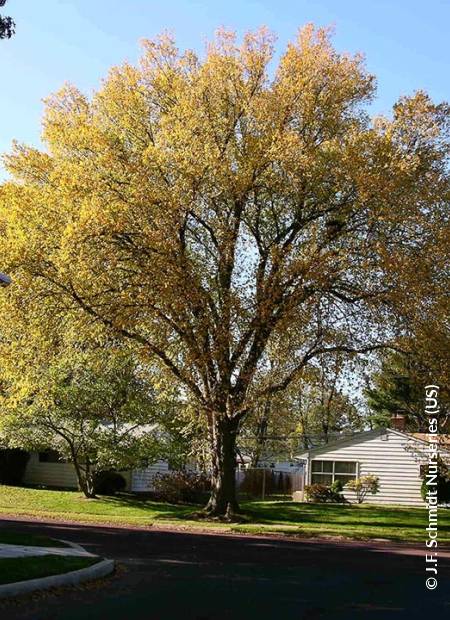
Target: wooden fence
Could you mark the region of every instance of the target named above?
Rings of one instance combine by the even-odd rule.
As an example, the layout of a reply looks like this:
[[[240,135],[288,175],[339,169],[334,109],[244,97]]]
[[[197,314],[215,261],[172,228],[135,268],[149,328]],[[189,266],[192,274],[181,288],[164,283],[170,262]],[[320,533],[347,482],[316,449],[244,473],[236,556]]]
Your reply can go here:
[[[299,470],[288,472],[271,468],[249,468],[236,471],[236,482],[239,495],[251,498],[255,498],[264,499],[268,497],[281,496],[291,496],[295,491],[304,491],[304,475],[303,470]]]

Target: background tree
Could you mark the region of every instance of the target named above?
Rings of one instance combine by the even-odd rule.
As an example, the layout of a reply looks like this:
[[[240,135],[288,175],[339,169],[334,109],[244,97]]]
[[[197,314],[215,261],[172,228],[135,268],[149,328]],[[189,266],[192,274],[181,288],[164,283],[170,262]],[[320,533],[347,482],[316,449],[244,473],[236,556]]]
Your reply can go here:
[[[0,15],[0,39],[11,38],[15,31],[15,24],[11,17],[8,17]],[[6,4],[6,0],[0,0],[0,8]]]
[[[364,419],[343,389],[346,376],[350,369],[345,367],[343,357],[335,356],[325,360],[322,355],[314,365],[309,365],[284,391],[268,396],[257,404],[240,431],[239,446],[241,452],[251,457],[251,463],[255,468],[260,460],[280,460],[293,458],[298,451],[326,443],[335,436],[345,432],[352,433],[363,429]],[[265,377],[269,383],[274,379]]]
[[[53,448],[66,460],[73,463],[80,488],[87,498],[95,496],[95,476],[102,470],[127,469],[148,461],[156,460],[165,454],[164,446],[168,438],[161,432],[157,422],[161,415],[161,403],[157,403],[154,389],[129,353],[115,349],[84,350],[71,348],[58,352],[43,364],[35,363],[9,374],[11,380],[2,399],[1,434],[8,446],[39,450]]]
[[[313,444],[328,443],[333,437],[344,432],[350,433],[362,430],[364,423],[363,415],[359,414],[355,405],[344,390],[344,386],[347,379],[354,371],[353,365],[349,364],[341,354],[326,357],[321,356],[317,359],[313,371],[313,380],[308,382],[304,381],[303,393],[300,397],[300,409],[303,411],[299,429],[303,433],[305,447],[309,447]]]
[[[406,430],[428,432],[428,416],[425,410],[425,386],[439,382],[433,369],[426,365],[424,360],[413,354],[408,355],[394,352],[386,354],[382,359],[381,369],[373,374],[370,380],[370,386],[365,391],[368,406],[371,412],[367,420],[374,426],[390,426],[393,414],[401,413],[405,416]],[[439,420],[440,432],[447,432],[450,412],[447,386],[441,384],[439,403],[440,405]]]
[[[367,73],[361,57],[335,52],[326,31],[307,26],[284,52],[272,78],[267,70],[273,55],[273,38],[266,30],[246,35],[240,45],[232,33],[220,32],[201,60],[192,52],[181,53],[169,38],[145,42],[141,65],[116,67],[91,101],[70,85],[48,101],[44,127],[45,152],[19,145],[6,161],[14,180],[2,186],[0,198],[0,250],[16,284],[6,294],[22,297],[23,304],[51,298],[54,312],[44,322],[76,306],[87,320],[100,322],[117,336],[134,342],[143,356],[156,359],[196,401],[198,418],[207,430],[211,453],[212,493],[207,512],[221,516],[237,509],[234,469],[237,431],[261,397],[284,390],[316,356],[334,352],[363,352],[381,347],[394,340],[393,305],[407,289],[400,285],[406,265],[420,260],[422,244],[439,227],[448,184],[448,107],[434,104],[422,91],[397,103],[392,119],[378,118],[372,123],[364,109],[374,95],[374,78]],[[266,364],[269,347],[295,351],[279,369],[276,381],[259,392],[254,378]]]

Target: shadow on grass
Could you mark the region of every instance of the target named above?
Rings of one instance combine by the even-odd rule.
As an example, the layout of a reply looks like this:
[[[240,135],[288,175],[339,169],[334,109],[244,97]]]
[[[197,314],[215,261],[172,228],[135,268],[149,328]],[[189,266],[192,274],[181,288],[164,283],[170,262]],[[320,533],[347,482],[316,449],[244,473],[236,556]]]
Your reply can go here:
[[[141,510],[148,510],[151,515],[158,518],[165,518],[184,519],[192,513],[200,511],[203,505],[187,504],[177,504],[163,503],[147,497],[140,497],[129,494],[119,494],[115,496],[99,496],[98,499],[103,503],[112,507],[118,507],[135,508]]]

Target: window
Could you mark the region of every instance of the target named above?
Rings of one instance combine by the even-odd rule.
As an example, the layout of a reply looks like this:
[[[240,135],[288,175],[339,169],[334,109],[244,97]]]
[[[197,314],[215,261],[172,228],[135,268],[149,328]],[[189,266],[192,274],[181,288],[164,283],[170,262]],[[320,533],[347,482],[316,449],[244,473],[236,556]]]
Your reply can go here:
[[[331,485],[335,480],[340,480],[344,485],[351,480],[356,478],[357,474],[357,463],[349,461],[332,461],[312,460],[311,481],[314,484],[318,484]]]
[[[59,463],[64,462],[60,455],[57,451],[50,449],[49,449],[42,452],[39,452],[39,462],[48,463]]]

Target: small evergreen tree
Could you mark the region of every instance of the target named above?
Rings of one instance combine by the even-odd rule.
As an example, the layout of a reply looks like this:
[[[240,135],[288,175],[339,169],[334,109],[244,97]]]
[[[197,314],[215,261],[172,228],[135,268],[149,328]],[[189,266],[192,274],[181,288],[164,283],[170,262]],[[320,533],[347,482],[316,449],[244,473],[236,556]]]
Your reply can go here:
[[[392,415],[400,412],[406,416],[406,430],[417,431],[425,430],[427,426],[427,417],[424,407],[424,390],[426,385],[434,382],[432,372],[418,357],[395,352],[387,354],[384,358],[380,371],[373,374],[370,387],[365,391],[368,406],[371,412],[369,420],[374,427],[390,427]],[[445,385],[440,393],[440,431],[444,432],[449,414],[449,405]]]

